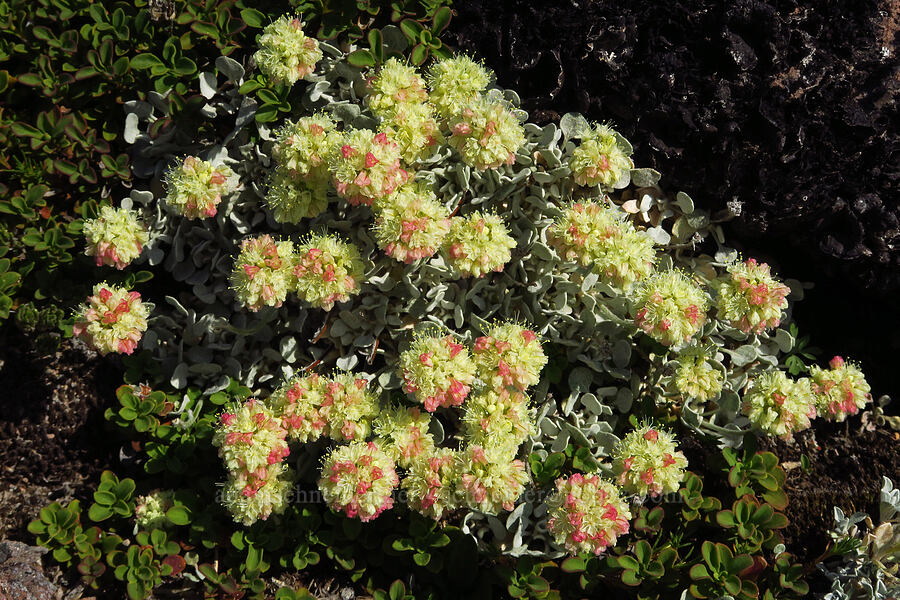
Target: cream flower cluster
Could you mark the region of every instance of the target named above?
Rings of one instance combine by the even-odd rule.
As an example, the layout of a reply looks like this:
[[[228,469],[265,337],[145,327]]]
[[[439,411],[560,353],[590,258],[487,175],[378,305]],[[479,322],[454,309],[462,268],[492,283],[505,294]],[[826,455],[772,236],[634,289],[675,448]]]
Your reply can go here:
[[[467,56],[459,55],[452,58],[434,62],[426,76],[430,92],[429,101],[437,110],[441,118],[449,119],[457,115],[470,105],[486,90],[491,78],[490,71]]]
[[[372,421],[378,413],[377,396],[369,389],[367,380],[351,373],[335,373],[325,384],[323,406],[327,408],[327,436],[337,441],[364,440],[372,432]]]
[[[441,337],[433,336],[422,336],[415,339],[408,350],[401,353],[399,361],[399,370],[404,382],[404,390],[413,395],[417,401],[422,403],[427,412],[433,412],[439,407],[461,406],[468,395],[475,378],[476,368],[468,350],[451,335]]]
[[[427,517],[437,520],[459,507],[457,492],[459,477],[457,470],[457,456],[460,452],[447,448],[434,448],[434,449],[412,460],[408,467],[408,472],[401,484],[402,489],[407,491],[407,503],[410,508]]]
[[[524,486],[529,480],[529,474],[523,461],[516,459],[510,460],[504,449],[497,449],[475,445],[470,445],[457,454],[456,460],[459,477],[459,490],[463,495],[466,506],[488,514],[495,514],[503,510],[512,510],[515,502],[524,491]]]
[[[573,173],[575,182],[583,186],[601,185],[605,188],[610,188],[623,177],[626,172],[633,168],[634,164],[628,153],[620,146],[615,131],[605,125],[596,125],[590,132],[581,139],[581,143],[573,152],[569,165]]]
[[[393,258],[408,263],[434,255],[450,230],[450,219],[447,209],[439,203],[429,184],[422,182],[404,184],[394,194],[375,203],[375,237],[380,248]]]
[[[523,127],[517,118],[502,102],[480,97],[472,102],[458,114],[449,119],[448,126],[451,134],[448,141],[459,153],[466,164],[479,170],[495,169],[505,164],[510,166],[515,160],[515,154],[526,141]]]
[[[267,401],[276,415],[280,417],[282,427],[287,433],[287,438],[305,443],[314,441],[323,435],[327,435],[329,407],[325,402],[327,380],[316,373],[310,375],[294,377],[274,392]]]
[[[379,446],[387,452],[397,464],[404,468],[409,468],[413,461],[426,453],[434,452],[434,439],[429,430],[431,419],[430,415],[422,412],[416,407],[408,408],[394,408],[384,412],[374,420],[374,430]]]
[[[408,164],[412,164],[428,158],[433,154],[439,144],[445,142],[445,138],[441,132],[432,107],[430,103],[407,103],[397,107],[390,117],[381,124],[389,136],[398,146],[402,160]]]
[[[528,397],[519,392],[504,390],[500,392],[490,389],[474,395],[466,402],[462,418],[464,435],[468,443],[493,449],[504,452],[508,456],[515,456],[521,444],[538,431],[534,423],[534,411],[528,407]]]
[[[212,217],[216,215],[218,205],[222,199],[222,195],[234,191],[231,183],[235,176],[234,172],[225,165],[215,166],[211,163],[192,156],[187,156],[181,165],[170,169],[165,176],[167,188],[166,202],[173,210],[189,219]]]
[[[648,424],[628,433],[615,447],[612,453],[613,459],[613,469],[619,484],[626,493],[655,497],[661,494],[677,492],[684,477],[687,460],[682,452],[677,451],[674,435],[666,431],[658,430]]]
[[[743,396],[743,412],[749,419],[753,427],[768,434],[790,439],[793,433],[809,428],[811,419],[816,417],[816,401],[809,379],[803,378],[796,381],[790,380],[782,370],[770,370],[760,374],[750,382]]]
[[[136,500],[135,513],[135,521],[138,527],[148,531],[154,529],[167,527],[169,523],[165,513],[174,506],[174,492],[170,490],[163,491],[157,491],[143,496],[139,496]]]
[[[309,181],[295,177],[279,166],[272,172],[265,200],[266,204],[271,211],[276,222],[297,224],[303,219],[316,217],[327,209],[330,182],[317,180]]]
[[[534,331],[512,322],[495,325],[486,335],[476,339],[473,354],[479,377],[499,393],[509,389],[522,392],[540,381],[540,373],[548,360]]]
[[[570,554],[575,555],[583,552],[599,555],[609,547],[615,545],[618,537],[629,532],[629,521],[632,515],[627,504],[618,488],[610,482],[603,480],[598,475],[583,475],[576,473],[567,479],[561,478],[556,481],[556,490],[547,500],[549,518],[548,527],[558,545],[564,546]]]
[[[790,292],[789,288],[771,276],[769,266],[765,263],[759,263],[752,258],[742,262],[736,262],[728,267],[729,278],[716,282],[717,299],[716,304],[719,318],[747,333],[760,333],[767,328],[777,327],[780,323],[782,312],[788,305],[786,297]]]
[[[74,335],[82,339],[89,345],[102,354],[113,352],[128,354],[132,354],[148,326],[147,320],[151,308],[142,302],[139,293],[103,283],[94,286],[93,295],[88,298],[87,303],[77,310],[73,327]]]
[[[387,197],[410,178],[410,174],[401,166],[401,152],[399,146],[389,138],[385,132],[376,133],[367,129],[353,129],[344,132],[338,150],[330,154],[329,166],[338,194],[346,199],[352,205],[371,205],[377,200]]]
[[[238,301],[253,312],[265,306],[281,307],[289,291],[294,288],[293,259],[293,244],[289,241],[275,241],[268,233],[260,236],[243,240],[231,277],[231,283]]]
[[[870,387],[858,365],[845,361],[841,356],[835,356],[829,363],[830,369],[826,370],[814,365],[810,371],[810,377],[818,414],[827,419],[842,422],[849,416],[855,415],[872,399]]]
[[[392,58],[385,62],[376,75],[369,82],[369,93],[366,97],[366,103],[375,115],[384,119],[390,119],[400,107],[410,104],[420,104],[425,102],[428,97],[424,81],[414,67],[401,63],[397,58]]]
[[[449,264],[464,277],[469,276],[480,277],[492,271],[501,272],[506,264],[511,258],[511,249],[516,246],[516,242],[511,236],[507,227],[499,216],[476,211],[466,217],[452,217],[449,234],[444,239],[444,254]]]
[[[324,181],[330,178],[327,161],[340,143],[341,136],[336,131],[336,123],[323,112],[309,117],[303,117],[295,121],[289,121],[278,131],[275,143],[272,149],[272,155],[279,166],[293,177],[309,181]]]
[[[116,209],[110,206],[103,206],[97,218],[84,220],[83,230],[86,241],[86,256],[94,256],[97,267],[105,265],[113,266],[120,270],[139,257],[149,238],[147,228],[140,220],[137,212],[123,208]]]
[[[634,322],[636,326],[661,343],[668,346],[676,346],[689,341],[702,327],[706,321],[708,302],[707,294],[683,273],[677,270],[658,271],[640,283],[636,288],[633,301]]]
[[[285,15],[265,27],[258,41],[260,49],[252,56],[263,74],[274,83],[283,83],[291,85],[312,72],[323,55],[317,40],[304,34],[300,20]]]
[[[724,372],[712,364],[707,353],[700,349],[695,348],[684,352],[678,357],[678,367],[674,379],[675,387],[685,398],[698,400],[702,402],[713,399],[720,394],[723,387],[725,376]]]
[[[390,456],[375,443],[358,441],[345,445],[337,446],[325,457],[318,485],[323,494],[325,500],[334,511],[344,512],[349,518],[358,518],[364,522],[372,520],[393,506],[392,493],[399,483],[394,463]]]
[[[287,433],[276,414],[266,404],[255,399],[250,399],[244,403],[231,406],[219,416],[219,426],[214,433],[212,440],[230,473],[222,494],[223,502],[236,521],[248,526],[260,519],[266,520],[272,513],[282,513],[287,504],[290,474],[282,461],[290,452],[285,440]]]
[[[562,258],[580,263],[585,266],[592,266],[593,271],[602,276],[607,283],[622,290],[628,290],[635,282],[648,276],[652,272],[655,259],[654,241],[648,236],[636,230],[632,224],[624,218],[621,212],[610,206],[592,202],[573,202],[548,230],[548,241],[556,247]]]
[[[364,274],[364,265],[356,245],[344,242],[332,235],[313,234],[304,242],[298,246],[293,271],[296,281],[296,289],[301,299],[316,307],[330,310],[336,302],[346,302],[351,295],[359,293]]]

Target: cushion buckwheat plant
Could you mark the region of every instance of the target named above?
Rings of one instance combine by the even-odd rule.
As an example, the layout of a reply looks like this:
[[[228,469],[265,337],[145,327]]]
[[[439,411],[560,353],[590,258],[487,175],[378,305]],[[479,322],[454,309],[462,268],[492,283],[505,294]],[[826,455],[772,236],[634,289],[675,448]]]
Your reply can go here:
[[[424,335],[415,339],[408,350],[401,353],[399,360],[399,370],[404,382],[404,390],[415,397],[417,401],[423,404],[427,412],[434,412],[439,407],[461,406],[469,394],[475,378],[476,367],[468,350],[451,335],[442,336]]]
[[[424,453],[413,459],[408,467],[408,473],[400,485],[407,493],[407,503],[410,508],[429,518],[440,520],[445,514],[458,508],[457,491],[459,485],[458,452],[448,448],[435,448],[431,451]]]
[[[462,494],[466,505],[485,514],[496,514],[504,510],[512,510],[516,501],[522,494],[530,479],[524,462],[518,459],[510,460],[504,449],[487,448],[476,445],[470,445],[457,454],[457,469],[459,474],[458,492]]]
[[[481,277],[492,271],[501,272],[511,258],[511,250],[516,246],[516,242],[510,235],[508,228],[498,215],[476,212],[464,217],[452,217],[449,234],[444,238],[443,252],[450,265],[463,276]]]
[[[337,150],[330,155],[329,166],[338,194],[344,198],[352,205],[371,205],[377,200],[386,198],[411,177],[401,164],[401,151],[397,143],[391,140],[385,132],[376,133],[367,129],[354,129],[344,132]]]
[[[322,59],[322,52],[316,39],[308,37],[303,33],[301,20],[285,15],[265,27],[258,41],[260,49],[254,54],[254,58],[261,72],[273,82],[291,85],[313,72],[317,63]]]
[[[858,365],[845,361],[841,356],[835,356],[829,363],[830,369],[826,370],[815,365],[811,367],[810,378],[817,408],[818,415],[830,420],[842,422],[849,416],[857,414],[871,399],[871,389]]]
[[[509,165],[514,162],[516,153],[525,142],[524,131],[516,116],[500,101],[482,97],[472,102],[457,115],[449,119],[449,129],[451,134],[448,140],[449,144],[457,150],[466,164],[480,170],[495,169],[503,165]]]
[[[557,248],[561,257],[590,267],[611,285],[623,290],[629,290],[633,283],[650,275],[656,258],[653,240],[647,235],[636,230],[619,209],[594,202],[573,202],[548,230],[548,241]]]
[[[621,146],[615,131],[605,125],[597,125],[588,133],[582,137],[580,145],[574,150],[569,164],[573,174],[575,182],[583,186],[589,186],[600,185],[605,188],[611,189],[634,165],[628,153]]]
[[[788,305],[786,297],[791,289],[771,276],[769,266],[750,258],[743,262],[736,262],[728,267],[729,277],[715,282],[715,288],[717,293],[716,304],[720,318],[747,333],[760,333],[767,328],[777,327],[780,323],[782,312]]]
[[[318,484],[325,500],[334,511],[344,512],[349,518],[358,518],[364,522],[372,520],[393,506],[393,492],[399,484],[399,478],[396,472],[394,463],[390,456],[374,443],[357,441],[346,445],[337,446],[325,457]]]
[[[338,302],[346,302],[351,296],[359,293],[364,274],[364,264],[356,247],[352,244],[344,242],[332,235],[312,234],[305,241],[298,245],[294,262],[293,273],[296,278],[296,289],[301,299],[313,306],[329,310]]]
[[[289,121],[278,130],[276,140],[272,150],[272,155],[279,167],[296,179],[301,179],[311,183],[325,181],[330,178],[327,161],[332,153],[336,150],[341,138],[340,134],[336,131],[336,124],[327,114],[319,113],[312,116],[299,118],[295,121]]]
[[[441,118],[449,119],[459,114],[477,99],[481,93],[486,90],[491,80],[491,73],[483,66],[466,55],[461,55],[433,63],[427,75],[428,86],[430,91],[429,101],[437,110]]]
[[[400,408],[384,411],[375,419],[373,427],[379,447],[391,455],[394,461],[400,466],[408,469],[413,461],[434,451],[435,447],[433,435],[428,431],[432,420],[429,414],[421,412],[418,407]]]
[[[597,475],[582,475],[577,473],[566,479],[561,478],[556,481],[556,490],[547,500],[549,517],[548,527],[557,544],[564,547],[570,554],[575,555],[583,552],[599,555],[609,547],[615,545],[619,536],[628,533],[631,512],[619,489],[613,484],[602,479]]]
[[[723,388],[725,377],[725,373],[710,362],[710,353],[701,348],[691,348],[681,353],[678,359],[678,365],[674,380],[675,387],[685,398],[697,400],[703,402],[714,399],[719,395]]]
[[[165,178],[168,191],[166,198],[167,205],[179,214],[189,219],[207,218],[215,216],[223,195],[230,193],[233,189],[231,182],[235,175],[229,167],[224,165],[217,166],[193,156],[186,156],[180,166],[175,166],[167,172]]]
[[[669,346],[677,346],[687,342],[700,330],[706,321],[708,302],[707,294],[682,272],[677,270],[668,270],[658,272],[641,282],[636,288],[633,301],[634,319],[635,325],[662,344]]]
[[[422,182],[404,184],[394,194],[375,203],[375,234],[378,245],[391,257],[407,263],[430,257],[435,254],[449,231],[451,223],[447,209],[440,203],[429,184]]]
[[[314,373],[309,375],[296,376],[280,387],[266,400],[280,420],[282,428],[286,430],[288,439],[306,443],[314,441],[327,432],[329,406],[325,405],[327,380],[319,375]]]
[[[86,255],[95,257],[97,266],[107,265],[122,270],[140,255],[149,238],[147,229],[135,211],[123,208],[116,209],[110,206],[103,206],[97,218],[84,220],[83,228],[86,244]]]
[[[289,291],[294,288],[293,259],[293,243],[289,240],[277,241],[267,234],[242,240],[240,253],[235,261],[231,277],[231,283],[237,300],[251,311],[256,311],[265,306],[281,307]]]
[[[510,322],[494,325],[487,334],[476,339],[473,354],[479,377],[497,391],[503,393],[508,387],[523,393],[526,388],[538,384],[540,377],[540,372],[548,361],[536,333],[520,324]]]
[[[140,293],[109,285],[104,282],[94,286],[93,293],[88,299],[87,304],[81,306],[76,312],[73,328],[74,335],[81,338],[90,346],[102,354],[113,352],[117,353],[132,354],[148,326],[147,319],[150,313],[150,307],[141,301]]]
[[[425,86],[425,82],[414,67],[401,63],[397,58],[391,58],[384,63],[375,76],[371,78],[366,103],[375,115],[385,119],[390,119],[400,107],[411,104],[423,104],[428,96]]]
[[[761,373],[751,380],[744,392],[742,410],[749,419],[753,427],[767,434],[790,439],[793,433],[809,428],[811,419],[816,416],[816,401],[809,379],[805,378],[796,381],[790,380],[782,370],[769,370]]]
[[[646,425],[628,433],[616,446],[613,451],[613,469],[619,484],[626,493],[655,497],[664,494],[677,492],[684,477],[687,460],[682,452],[677,450],[674,435],[669,432],[657,429],[650,425]]]

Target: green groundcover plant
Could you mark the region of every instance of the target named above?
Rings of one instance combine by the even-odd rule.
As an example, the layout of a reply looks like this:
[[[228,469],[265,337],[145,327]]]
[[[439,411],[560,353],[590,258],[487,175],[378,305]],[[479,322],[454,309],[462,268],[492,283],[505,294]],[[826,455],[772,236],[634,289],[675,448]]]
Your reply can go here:
[[[140,481],[106,475],[86,516],[104,527],[85,527],[79,504],[51,505],[30,528],[61,562],[76,565],[89,585],[111,576],[124,582],[130,598],[142,598],[167,578],[174,585],[196,585],[212,597],[265,597],[283,571],[346,572],[347,578],[381,598],[495,597],[556,598],[607,589],[625,597],[786,598],[807,594],[805,574],[782,545],[785,476],[775,455],[753,451],[759,434],[789,438],[818,418],[845,420],[872,400],[860,367],[839,357],[799,378],[786,360],[800,361],[789,321],[789,299],[803,297],[800,282],[782,281],[764,264],[727,248],[721,224],[733,215],[698,211],[687,194],[665,195],[657,171],[634,167],[631,145],[608,124],[591,124],[575,113],[542,128],[527,122],[514,91],[497,89],[488,68],[467,56],[441,57],[422,70],[397,57],[410,50],[407,30],[389,26],[381,30],[382,60],[370,61],[311,35],[299,17],[285,15],[265,26],[253,58],[221,57],[203,74],[202,122],[185,129],[172,120],[166,93],[154,92],[124,105],[135,143],[132,168],[145,185],[87,224],[90,255],[102,263],[145,265],[162,275],[139,291],[127,282],[100,282],[74,317],[74,334],[99,352],[128,354],[126,381],[107,417],[137,440]],[[722,480],[704,484],[679,446],[685,435],[714,445]],[[281,85],[277,105],[259,90]],[[279,598],[304,593],[282,587]]]

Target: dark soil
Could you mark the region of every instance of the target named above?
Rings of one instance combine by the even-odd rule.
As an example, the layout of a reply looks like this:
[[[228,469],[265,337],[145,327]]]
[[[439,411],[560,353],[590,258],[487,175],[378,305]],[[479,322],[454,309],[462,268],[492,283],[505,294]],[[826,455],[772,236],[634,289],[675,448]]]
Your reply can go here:
[[[121,375],[108,361],[73,346],[72,341],[64,341],[59,351],[45,358],[35,355],[27,338],[10,326],[0,328],[0,469],[0,538],[10,538],[34,543],[33,536],[26,531],[27,523],[37,517],[38,511],[52,501],[64,503],[76,498],[86,507],[104,469],[112,465],[117,453],[103,434],[105,422],[103,416],[104,406],[115,400],[114,389],[121,381]]]
[[[481,57],[497,73],[499,85],[517,90],[534,122],[556,121],[565,112],[578,111],[597,121],[610,121],[635,145],[637,165],[658,168],[668,188],[689,192],[699,205],[716,211],[735,199],[743,204],[742,214],[728,235],[730,242],[773,263],[782,276],[814,281],[818,286],[796,310],[800,325],[828,355],[841,354],[863,361],[878,394],[900,391],[900,374],[889,362],[900,346],[900,312],[892,296],[900,287],[900,207],[897,202],[900,177],[900,139],[898,135],[900,79],[896,34],[900,17],[900,2],[893,0],[846,2],[802,0],[741,0],[723,3],[706,0],[612,2],[608,1],[469,0],[458,3],[449,38],[457,47]]]

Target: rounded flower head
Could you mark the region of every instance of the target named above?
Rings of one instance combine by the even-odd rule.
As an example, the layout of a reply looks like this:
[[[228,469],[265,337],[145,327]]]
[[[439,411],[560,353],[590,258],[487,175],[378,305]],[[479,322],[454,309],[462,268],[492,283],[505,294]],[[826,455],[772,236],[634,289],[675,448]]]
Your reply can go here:
[[[421,456],[426,455],[434,450],[434,440],[429,428],[431,417],[427,413],[423,414],[416,406],[411,408],[395,408],[382,413],[374,422],[374,429],[379,446],[391,455],[398,465],[405,468],[409,468],[411,462]]]
[[[656,429],[648,424],[627,434],[613,449],[613,469],[623,490],[643,497],[648,495],[655,497],[661,494],[677,492],[684,477],[687,460],[682,452],[677,451],[674,435],[666,431]]]
[[[407,503],[410,508],[425,516],[439,521],[447,512],[457,509],[457,488],[460,482],[457,467],[457,452],[448,448],[435,448],[413,459],[408,468],[408,472],[401,485],[407,493]]]
[[[771,370],[762,373],[751,381],[743,396],[743,412],[749,419],[753,426],[767,434],[790,439],[793,433],[810,427],[810,420],[816,416],[816,404],[809,379],[804,378],[796,381],[790,380],[784,372],[777,370]]]
[[[576,183],[583,186],[601,185],[606,188],[612,188],[634,165],[629,155],[619,144],[615,131],[604,125],[596,125],[590,133],[582,137],[580,145],[574,150],[569,164]]]
[[[417,401],[422,403],[427,411],[433,412],[439,407],[460,406],[468,395],[475,378],[475,366],[467,349],[456,341],[451,334],[443,337],[431,336],[424,336],[416,338],[409,349],[401,353],[399,363],[400,373],[404,380],[404,390],[413,395]]]
[[[272,514],[282,514],[288,505],[291,491],[291,471],[281,463],[277,463],[251,471],[241,470],[230,473],[227,481],[221,493],[222,503],[232,515],[235,521],[249,527],[258,520],[265,520]]]
[[[293,244],[289,241],[275,241],[268,233],[254,238],[248,238],[242,241],[241,250],[235,261],[235,265],[231,277],[231,283],[238,301],[253,312],[265,306],[280,307],[286,298],[288,292],[293,286]]]
[[[480,170],[493,169],[505,164],[512,164],[515,159],[515,153],[525,142],[524,130],[516,116],[499,101],[495,101],[485,98],[478,98],[458,114],[450,119],[448,123],[451,134],[449,144],[458,150],[466,164]]]
[[[290,452],[285,440],[287,433],[274,413],[263,403],[255,399],[249,399],[245,403],[233,405],[220,415],[219,424],[213,436],[212,443],[219,448],[219,454],[230,471],[242,471],[252,472],[281,462]]]
[[[217,214],[217,205],[221,202],[222,196],[234,190],[231,181],[235,176],[234,172],[225,165],[217,166],[193,156],[187,156],[181,165],[174,167],[167,172],[165,177],[167,189],[166,203],[176,212],[189,219],[212,217]]]
[[[319,215],[327,209],[330,183],[326,180],[304,180],[293,176],[290,172],[279,166],[273,171],[266,196],[265,201],[272,213],[276,222],[298,224],[303,218],[312,218]]]
[[[357,248],[352,244],[343,242],[335,236],[314,234],[298,246],[293,273],[296,277],[297,291],[301,299],[316,307],[331,310],[335,302],[346,302],[351,295],[359,293],[359,286],[364,274],[364,265]]]
[[[166,512],[174,506],[174,492],[170,490],[158,491],[137,498],[135,510],[135,522],[141,529],[148,530],[168,527],[170,523],[166,516]]]
[[[724,382],[724,373],[710,362],[709,357],[703,350],[694,348],[681,354],[678,359],[679,364],[674,381],[676,388],[685,398],[698,400],[702,402],[713,399],[721,392]]]
[[[338,194],[345,198],[352,205],[371,205],[374,201],[387,197],[410,177],[408,172],[401,167],[401,152],[399,146],[383,132],[377,134],[367,129],[356,129],[344,132],[337,151],[330,155],[329,166]]]
[[[150,307],[141,302],[140,293],[109,285],[104,282],[94,286],[93,295],[88,298],[87,304],[81,306],[76,313],[73,329],[74,335],[81,338],[89,345],[102,354],[113,352],[132,354],[148,326],[147,321],[150,311]]]
[[[742,262],[736,262],[728,267],[729,278],[718,281],[715,285],[717,293],[717,308],[719,318],[747,333],[760,333],[767,328],[777,327],[780,323],[782,312],[788,305],[786,297],[791,289],[771,276],[769,266],[752,258]]]
[[[254,55],[254,59],[264,75],[274,83],[284,83],[291,85],[300,79],[313,72],[317,63],[323,56],[317,40],[306,36],[302,30],[302,22],[298,19],[284,15],[266,27],[259,39],[259,49]]]
[[[846,362],[843,358],[836,356],[829,362],[830,370],[824,370],[817,366],[811,368],[812,389],[815,396],[818,414],[830,420],[843,421],[849,416],[857,414],[871,399],[871,389],[858,365]]]
[[[547,500],[549,518],[548,523],[549,530],[554,536],[556,543],[565,547],[570,554],[575,555],[584,552],[599,555],[609,547],[615,545],[618,537],[627,533],[629,529],[630,510],[619,489],[611,483],[603,480],[597,475],[583,475],[575,473],[568,479],[559,478],[556,482],[556,490]]]
[[[447,209],[439,203],[429,184],[422,182],[403,185],[392,195],[376,203],[375,235],[378,245],[392,258],[408,263],[434,255],[450,229],[450,219]]]
[[[470,445],[489,446],[500,451],[505,451],[508,456],[515,456],[522,442],[537,432],[534,422],[533,412],[528,406],[528,397],[519,392],[497,391],[490,389],[471,397],[465,404],[463,418],[463,430],[466,440]]]
[[[366,378],[356,376],[351,373],[337,373],[325,383],[324,399],[322,405],[327,411],[327,435],[337,441],[365,439],[370,433],[372,419],[379,413],[376,396],[368,387]]]
[[[409,165],[430,157],[444,140],[430,104],[422,104],[407,104],[398,106],[390,118],[383,122],[382,126],[393,142],[397,143],[402,160]]]
[[[327,380],[316,373],[293,378],[274,392],[267,401],[274,413],[280,419],[282,428],[286,430],[289,439],[306,443],[314,441],[326,432],[329,407],[324,406]]]
[[[532,331],[515,323],[496,324],[486,335],[476,339],[474,347],[474,357],[479,377],[500,394],[509,388],[521,392],[540,381],[540,372],[548,361],[536,334]]]
[[[95,257],[97,266],[109,265],[121,270],[140,255],[149,238],[146,226],[140,220],[137,212],[123,208],[116,209],[109,206],[103,206],[97,218],[84,220],[83,230],[86,240],[86,255]]]
[[[506,264],[511,258],[511,249],[516,246],[516,241],[510,236],[509,231],[501,218],[497,215],[475,212],[467,217],[452,217],[449,235],[445,237],[443,246],[445,255],[450,265],[463,276],[471,276],[480,277],[491,271],[501,272]]]
[[[471,104],[486,90],[491,78],[490,71],[464,54],[434,62],[427,74],[428,86],[430,90],[429,102],[435,107],[441,118],[448,119],[460,113]]]
[[[399,482],[394,463],[389,455],[372,442],[353,442],[349,444],[336,447],[325,458],[318,484],[325,500],[332,510],[345,513],[347,517],[358,518],[364,522],[372,520],[393,506],[392,494]]]
[[[340,140],[340,134],[336,132],[336,124],[331,118],[321,112],[312,116],[300,118],[296,121],[288,121],[277,133],[277,137],[272,150],[272,155],[276,162],[293,177],[310,181],[322,181],[330,178],[326,161],[329,155],[336,150]]]
[[[525,464],[520,460],[510,460],[509,455],[502,450],[471,445],[457,454],[457,469],[459,473],[459,491],[463,496],[465,504],[470,508],[486,514],[496,514],[503,510],[513,510],[515,502],[524,491],[524,487],[530,480]]]
[[[405,65],[394,57],[385,62],[379,71],[371,80],[369,84],[369,94],[366,98],[366,103],[375,115],[385,119],[390,119],[400,107],[410,104],[421,104],[425,102],[428,96],[423,79],[419,75],[413,66]]]
[[[655,273],[637,286],[633,301],[634,321],[636,326],[661,343],[668,346],[675,346],[688,341],[700,330],[706,321],[706,312],[708,308],[708,298],[706,293],[683,273],[676,270],[668,270]]]
[[[609,284],[623,290],[629,290],[633,283],[650,275],[655,261],[654,241],[647,235],[639,231],[615,208],[592,202],[575,202],[566,210],[547,231],[548,241],[556,247],[561,257],[590,267]]]

